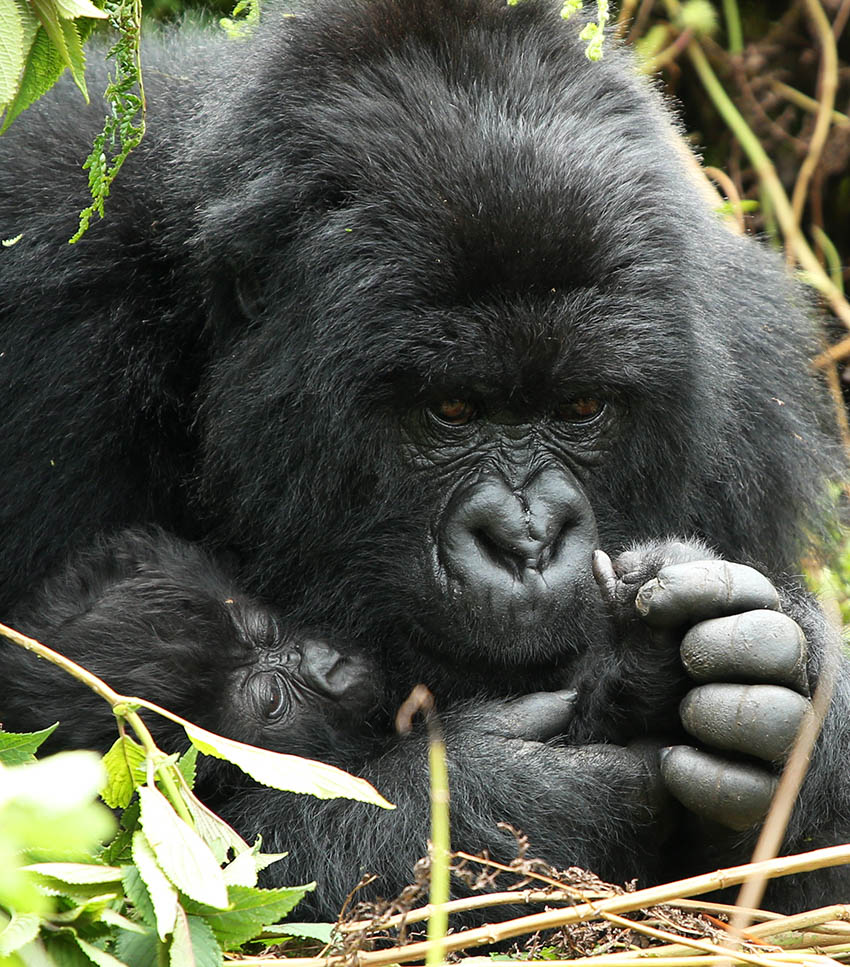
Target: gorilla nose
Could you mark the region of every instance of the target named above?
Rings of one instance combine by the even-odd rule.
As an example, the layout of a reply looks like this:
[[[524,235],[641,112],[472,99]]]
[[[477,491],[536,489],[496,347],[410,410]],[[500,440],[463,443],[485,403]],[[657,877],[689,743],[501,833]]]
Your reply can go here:
[[[570,524],[569,513],[552,513],[545,510],[534,515],[528,512],[517,499],[512,503],[504,502],[492,508],[492,513],[474,514],[467,525],[468,534],[480,554],[480,564],[505,571],[513,578],[521,581],[528,572],[543,572],[556,558]]]
[[[539,474],[529,483],[516,490],[499,476],[481,478],[455,495],[446,515],[440,550],[441,561],[450,580],[465,594],[470,594],[495,611],[516,613],[533,609],[552,596],[575,586],[581,572],[588,568],[596,537],[594,518],[583,492],[565,471],[553,468]]]

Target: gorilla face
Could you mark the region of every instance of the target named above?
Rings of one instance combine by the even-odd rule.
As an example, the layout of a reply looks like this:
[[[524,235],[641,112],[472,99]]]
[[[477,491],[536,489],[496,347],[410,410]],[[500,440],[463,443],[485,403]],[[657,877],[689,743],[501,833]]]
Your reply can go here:
[[[539,629],[563,626],[565,617],[593,598],[590,559],[598,543],[595,515],[580,479],[582,462],[605,431],[608,415],[604,401],[587,395],[564,403],[549,414],[539,415],[476,398],[449,398],[419,410],[404,427],[407,457],[413,472],[425,475],[441,498],[424,537],[420,564],[425,592],[421,615],[432,636],[445,635],[447,627],[459,629],[451,641],[472,642],[509,630],[527,645],[513,649],[508,660],[533,660],[547,637]]]
[[[222,704],[222,717],[230,735],[237,728],[239,740],[277,751],[310,754],[315,750],[326,753],[333,746],[329,740],[362,723],[373,708],[378,690],[378,679],[375,671],[360,654],[344,655],[322,639],[311,636],[299,636],[271,647],[252,645],[251,660],[243,664],[229,675]]]

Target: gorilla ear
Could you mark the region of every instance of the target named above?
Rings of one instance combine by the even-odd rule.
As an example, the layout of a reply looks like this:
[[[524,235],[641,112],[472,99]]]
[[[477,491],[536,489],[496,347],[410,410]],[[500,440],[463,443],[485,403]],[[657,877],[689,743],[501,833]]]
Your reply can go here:
[[[257,318],[262,312],[264,308],[263,290],[256,272],[251,269],[246,269],[237,273],[234,284],[236,302],[240,312],[247,321],[251,321]]]

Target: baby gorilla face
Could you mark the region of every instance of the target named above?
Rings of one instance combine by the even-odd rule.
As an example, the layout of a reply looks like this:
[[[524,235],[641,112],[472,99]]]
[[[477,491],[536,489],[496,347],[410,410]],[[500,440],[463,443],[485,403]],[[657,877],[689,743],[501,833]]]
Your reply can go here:
[[[258,610],[233,616],[245,648],[243,659],[228,677],[220,717],[227,725],[227,733],[240,740],[277,751],[326,759],[342,746],[352,732],[360,732],[380,693],[380,681],[375,669],[359,654],[345,654],[322,638],[281,628],[269,614]]]

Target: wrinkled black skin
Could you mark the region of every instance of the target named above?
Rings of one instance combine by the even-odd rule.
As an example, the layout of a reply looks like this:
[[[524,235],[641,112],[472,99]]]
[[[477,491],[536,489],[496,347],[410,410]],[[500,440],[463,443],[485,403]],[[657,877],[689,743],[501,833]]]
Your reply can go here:
[[[135,530],[98,542],[79,554],[11,615],[15,626],[92,671],[124,695],[143,697],[211,731],[273,750],[331,760],[344,759],[352,732],[365,730],[381,693],[380,676],[361,654],[343,655],[314,635],[284,628],[267,607],[237,590],[231,577],[200,548],[158,532]],[[115,719],[107,702],[61,669],[6,641],[0,639],[0,677],[3,681],[2,724],[9,731],[35,730],[60,722],[44,749],[92,748],[105,752],[117,737]],[[156,740],[165,751],[183,751],[189,743],[181,726],[161,716],[142,712]],[[201,777],[207,783],[222,773],[221,762],[206,759]]]
[[[817,606],[788,578],[819,518],[824,479],[839,471],[828,403],[807,362],[817,347],[806,304],[772,253],[729,232],[710,211],[671,140],[669,114],[617,50],[590,65],[571,25],[535,0],[510,8],[498,0],[330,0],[283,22],[272,10],[247,49],[198,37],[157,41],[147,50],[148,135],[113,187],[108,215],[75,247],[65,245],[86,189],[79,169],[103,110],[83,107],[68,84],[37,105],[0,140],[0,235],[23,239],[0,253],[2,615],[57,568],[66,551],[121,527],[150,523],[236,559],[244,592],[271,600],[287,624],[328,628],[355,643],[386,671],[388,707],[421,680],[434,691],[447,729],[455,845],[507,858],[514,844],[494,823],[509,820],[555,865],[585,864],[606,878],[652,880],[747,856],[755,831],[720,835],[671,810],[651,754],[622,744],[642,737],[681,741],[677,704],[690,687],[674,649],[659,649],[635,615],[612,613],[590,575],[590,553],[599,545],[615,556],[632,542],[697,536],[730,561],[753,562],[772,578],[809,639],[809,674],[816,679],[829,637]],[[345,762],[400,805],[391,814],[343,801],[322,802],[246,787],[219,804],[246,835],[262,829],[266,847],[292,850],[274,874],[282,881],[320,880],[311,912],[331,917],[363,870],[380,871],[383,894],[404,883],[426,840],[428,805],[424,735],[395,738],[358,734]],[[841,841],[848,835],[848,677],[841,668],[833,706],[784,846],[788,850]],[[580,685],[577,715],[564,715],[565,742],[540,743],[490,725],[511,696]],[[827,871],[775,886],[770,900],[781,908],[847,898],[846,873]],[[502,572],[557,551],[554,588],[515,598]],[[537,520],[558,532],[547,546],[516,536],[518,494],[547,481]],[[476,405],[475,421],[452,429],[434,420],[434,406],[458,398]],[[583,425],[563,419],[564,405],[578,396],[607,401],[600,417]],[[476,493],[484,503],[490,560],[476,567]]]

